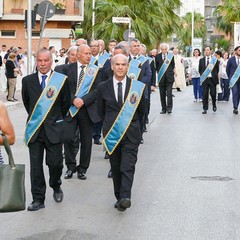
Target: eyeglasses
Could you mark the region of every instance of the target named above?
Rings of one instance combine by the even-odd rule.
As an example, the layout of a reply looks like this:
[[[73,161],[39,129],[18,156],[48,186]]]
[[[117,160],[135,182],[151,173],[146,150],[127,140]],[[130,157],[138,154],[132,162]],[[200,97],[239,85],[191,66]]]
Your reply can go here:
[[[99,45],[90,45],[91,48],[95,47],[99,47]]]

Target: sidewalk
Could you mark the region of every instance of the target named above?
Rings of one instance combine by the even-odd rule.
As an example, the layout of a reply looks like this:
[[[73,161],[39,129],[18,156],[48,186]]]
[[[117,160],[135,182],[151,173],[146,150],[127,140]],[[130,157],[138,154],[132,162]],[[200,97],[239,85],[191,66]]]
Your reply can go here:
[[[0,93],[0,101],[4,103],[4,104],[7,108],[9,110],[16,109],[14,108],[22,107],[23,105],[21,95],[21,90],[19,89],[20,90],[16,90],[15,94],[15,98],[19,100],[18,101],[14,102],[7,101],[6,96],[7,96],[7,92],[4,92]]]

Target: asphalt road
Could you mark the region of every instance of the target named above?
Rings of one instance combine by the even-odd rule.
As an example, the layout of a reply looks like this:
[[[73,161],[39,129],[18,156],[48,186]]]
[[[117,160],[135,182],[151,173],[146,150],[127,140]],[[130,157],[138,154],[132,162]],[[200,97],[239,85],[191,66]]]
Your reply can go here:
[[[0,213],[0,240],[7,240],[94,240],[226,240],[240,240],[240,159],[239,155],[240,137],[240,115],[233,115],[231,102],[217,104],[218,109],[215,114],[211,108],[205,116],[201,114],[202,108],[200,103],[193,103],[192,85],[179,92],[174,91],[175,96],[173,114],[160,115],[160,107],[158,91],[152,95],[152,105],[148,130],[144,135],[144,144],[140,146],[132,195],[132,207],[124,212],[118,212],[113,206],[115,202],[113,191],[112,180],[107,178],[109,167],[108,161],[103,159],[102,146],[93,145],[92,161],[87,174],[88,178],[85,182],[80,180],[75,176],[69,180],[63,180],[64,201],[59,204],[55,203],[52,197],[52,189],[47,188],[46,201],[46,208],[35,212],[24,211],[15,213]],[[28,149],[23,143],[23,136],[26,117],[24,109],[20,107],[9,110],[16,132],[17,140],[13,148],[16,163],[26,163],[26,182],[27,206],[31,201],[29,174],[29,164]],[[47,167],[45,168],[46,179],[48,175]]]

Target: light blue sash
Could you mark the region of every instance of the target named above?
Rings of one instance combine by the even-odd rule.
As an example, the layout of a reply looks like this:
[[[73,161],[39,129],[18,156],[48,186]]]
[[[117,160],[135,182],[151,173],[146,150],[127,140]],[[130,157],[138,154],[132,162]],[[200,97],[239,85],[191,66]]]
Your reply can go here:
[[[140,63],[138,60],[133,59],[130,63],[129,66],[127,74],[127,76],[133,80],[133,79],[137,80],[141,71],[142,70],[138,67]]]
[[[214,56],[213,56],[210,63],[208,65],[203,73],[200,77],[200,82],[201,86],[202,84],[206,79],[207,77],[211,72],[215,65],[217,61],[217,58]]]
[[[136,80],[132,80],[129,92],[127,97],[116,119],[111,128],[103,140],[103,143],[106,148],[107,152],[111,155],[125,134],[130,124],[133,117],[142,97],[145,86],[146,85],[141,82]]]
[[[153,59],[152,57],[148,57],[149,63],[150,65],[152,63]]]
[[[232,77],[230,81],[230,88],[231,88],[235,85],[238,80],[240,76],[240,64],[239,64]]]
[[[98,65],[101,69],[103,67],[106,61],[110,58],[110,54],[108,52],[104,53],[104,54],[99,56],[98,63]]]
[[[47,84],[39,98],[27,123],[25,133],[25,142],[28,146],[28,144],[32,137],[39,128],[46,118],[53,105],[59,94],[66,80],[67,76],[57,72],[53,72],[51,75],[49,80]]]
[[[168,52],[167,57],[161,67],[158,74],[158,83],[160,82],[164,74],[168,68],[171,62],[173,57],[173,53]]]
[[[99,70],[99,67],[93,64],[86,69],[86,72],[80,85],[76,92],[76,97],[81,98],[87,94],[90,90],[92,85],[94,82],[96,77]],[[80,110],[73,105],[72,105],[69,110],[71,116],[74,117],[77,113]]]
[[[136,59],[141,62],[141,65],[143,65],[148,59],[149,58],[144,56],[142,55],[138,58]]]
[[[96,58],[92,56],[90,61],[90,65],[96,64],[94,63],[98,60]]]

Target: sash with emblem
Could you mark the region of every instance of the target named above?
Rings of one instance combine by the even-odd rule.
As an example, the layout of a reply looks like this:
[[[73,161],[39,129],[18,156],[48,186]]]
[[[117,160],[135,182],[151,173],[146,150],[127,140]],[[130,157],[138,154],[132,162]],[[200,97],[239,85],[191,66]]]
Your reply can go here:
[[[231,88],[235,85],[238,80],[240,76],[240,64],[239,64],[232,77],[230,81],[230,88]]]
[[[167,57],[164,61],[159,71],[158,76],[158,83],[160,82],[164,74],[168,68],[173,58],[173,53],[169,53],[171,52],[167,53]]]
[[[108,52],[104,53],[104,54],[99,56],[98,63],[98,65],[101,69],[103,67],[106,61],[110,58],[110,54]]]
[[[63,74],[57,72],[53,72],[51,75],[49,80],[47,84],[39,98],[27,123],[25,133],[25,142],[28,146],[28,144],[32,137],[39,128],[46,118],[53,105],[59,94],[66,80],[67,76]]]
[[[213,69],[217,61],[217,58],[214,56],[213,56],[210,63],[208,65],[203,73],[200,77],[200,83],[202,86],[202,84],[206,79]]]
[[[137,80],[141,71],[142,70],[138,67],[140,63],[138,60],[134,59],[132,60],[130,61],[132,62],[130,62],[127,74],[127,76],[133,80],[133,79]]]
[[[118,115],[111,128],[104,138],[103,143],[106,148],[107,152],[111,155],[125,134],[129,126],[142,97],[145,86],[146,85],[141,82],[136,80],[132,80],[131,83],[130,89],[127,97]]]
[[[141,62],[141,65],[143,65],[148,59],[149,58],[142,55],[137,59],[137,60]]]
[[[79,98],[81,98],[87,94],[90,90],[94,82],[96,77],[99,70],[99,67],[93,64],[91,64],[86,70],[86,72],[80,85],[76,92],[75,96]],[[79,110],[79,109],[72,105],[69,110],[71,116],[73,117],[76,115]]]

